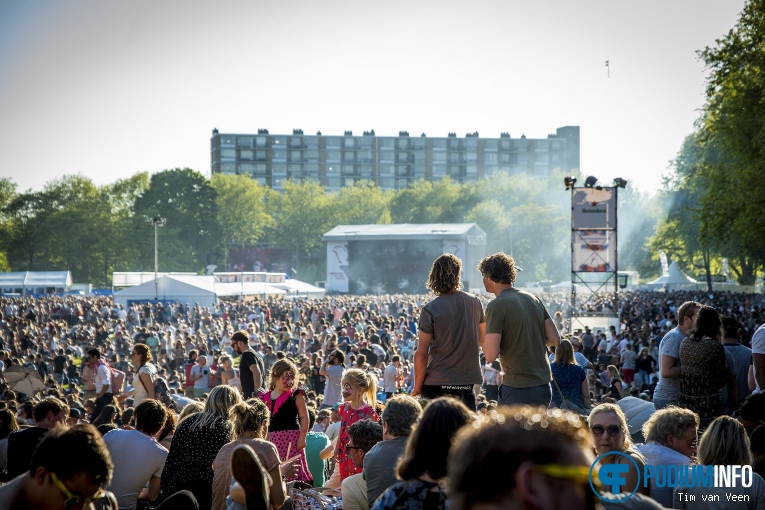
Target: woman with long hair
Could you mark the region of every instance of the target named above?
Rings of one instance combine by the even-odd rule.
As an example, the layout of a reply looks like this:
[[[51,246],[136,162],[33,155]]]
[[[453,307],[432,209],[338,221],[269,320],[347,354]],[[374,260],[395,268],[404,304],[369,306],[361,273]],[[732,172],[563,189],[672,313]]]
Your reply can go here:
[[[727,416],[720,416],[712,421],[703,434],[698,445],[698,462],[703,466],[752,466],[753,460],[749,438],[743,425],[737,419]],[[752,473],[752,484],[745,488],[742,483],[737,484],[737,488],[727,487],[685,487],[680,484],[674,490],[674,507],[693,510],[717,507],[723,508],[720,503],[714,504],[709,503],[715,495],[720,502],[726,502],[725,509],[750,509],[765,508],[765,481],[756,473]],[[683,492],[683,497],[678,497],[678,492]],[[732,495],[736,500],[728,499]]]
[[[447,472],[447,460],[454,436],[460,428],[473,422],[476,417],[475,413],[468,409],[461,401],[451,397],[440,397],[427,404],[420,420],[408,439],[404,455],[398,463],[396,470],[397,477],[401,480],[390,487],[377,499],[371,510],[381,510],[405,508],[445,509],[446,496],[443,485]]]
[[[282,463],[278,451],[273,443],[266,440],[270,417],[270,413],[265,403],[258,399],[250,399],[235,406],[232,411],[236,439],[222,447],[213,461],[214,472],[212,510],[223,510],[227,508],[226,497],[229,493],[232,472],[236,472],[235,477],[245,495],[245,504],[248,510],[255,509],[281,508],[285,501],[287,492],[284,479],[292,475],[298,459]],[[249,447],[253,457],[249,458],[249,453],[235,453],[243,445]],[[236,494],[232,490],[232,500],[237,501]]]
[[[551,367],[552,374],[554,381],[552,393],[551,407],[560,407],[564,399],[569,401],[583,409],[589,409],[591,405],[588,385],[585,370],[577,363],[571,342],[567,339],[562,339],[559,346],[555,348],[555,357]]]
[[[234,432],[230,417],[232,408],[243,401],[240,395],[232,386],[217,386],[211,390],[203,411],[186,417],[177,426],[161,479],[160,498],[162,499],[181,490],[188,490],[193,493],[199,503],[199,508],[210,508],[212,504],[213,461],[222,447],[234,439]]]
[[[221,378],[221,384],[231,386],[235,388],[240,392],[242,391],[241,386],[241,381],[237,369],[233,368],[233,363],[231,359],[228,355],[223,355],[219,358],[219,362],[222,367],[219,371]]]
[[[93,419],[92,425],[96,427],[103,425],[115,425],[118,420],[119,414],[119,408],[114,405],[106,405],[101,411],[98,416]]]
[[[122,393],[117,397],[119,401],[124,401],[128,396],[133,396],[133,408],[137,407],[144,399],[155,399],[154,382],[157,376],[157,370],[152,362],[152,355],[149,348],[146,344],[136,344],[133,348],[131,354],[132,361],[137,368],[136,373],[133,379],[133,389],[127,392]]]
[[[650,491],[649,487],[639,483],[645,460],[633,443],[629,433],[626,418],[620,407],[615,404],[601,404],[593,408],[588,418],[588,423],[591,434],[594,449],[601,465],[610,464],[622,464],[628,466],[629,470],[622,475],[626,482],[621,487],[621,492],[632,492],[635,488],[643,494],[648,495]]]
[[[609,396],[617,400],[621,400],[623,397],[623,386],[621,376],[618,369],[615,365],[610,365],[607,367],[607,371],[610,378],[610,392]]]
[[[700,416],[700,427],[702,431],[715,418],[723,414],[722,389],[727,380],[725,349],[721,344],[722,330],[722,320],[719,313],[714,308],[707,306],[700,306],[695,324],[689,332],[689,336],[680,344],[679,359],[681,368],[678,406],[692,410]]]
[[[0,480],[5,481],[4,476],[7,469],[7,465],[8,437],[10,433],[19,430],[19,428],[15,416],[11,410],[6,408],[4,409],[0,409],[0,474]]]

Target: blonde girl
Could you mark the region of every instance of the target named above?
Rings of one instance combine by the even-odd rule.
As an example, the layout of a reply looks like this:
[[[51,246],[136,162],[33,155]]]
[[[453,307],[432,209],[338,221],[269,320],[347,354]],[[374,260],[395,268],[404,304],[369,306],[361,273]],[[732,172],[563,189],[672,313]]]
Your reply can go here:
[[[282,461],[286,461],[295,456],[299,456],[299,467],[289,480],[300,480],[311,484],[313,479],[308,468],[305,455],[306,437],[309,425],[309,420],[304,389],[297,386],[298,369],[290,360],[283,359],[275,362],[271,369],[268,389],[259,391],[258,396],[267,406],[271,416],[268,431],[268,440],[276,446]]]
[[[365,419],[369,419],[378,422],[379,418],[375,410],[377,385],[373,375],[357,368],[353,368],[346,371],[342,380],[342,395],[344,403],[340,405],[338,412],[340,416],[341,425],[335,455],[342,480],[353,474],[361,473],[362,469],[356,466],[348,453],[348,445],[350,440],[347,430],[352,424]]]

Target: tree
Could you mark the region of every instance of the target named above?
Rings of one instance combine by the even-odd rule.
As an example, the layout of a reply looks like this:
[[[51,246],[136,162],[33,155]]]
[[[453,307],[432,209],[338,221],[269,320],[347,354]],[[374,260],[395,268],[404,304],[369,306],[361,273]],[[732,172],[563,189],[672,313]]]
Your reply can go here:
[[[708,47],[698,53],[710,72],[707,82],[706,95],[707,100],[700,122],[699,132],[705,145],[716,149],[717,157],[710,161],[706,178],[707,184],[700,196],[702,235],[711,241],[714,247],[722,250],[734,248],[738,256],[752,262],[743,266],[761,267],[765,261],[765,220],[762,215],[761,194],[758,184],[765,170],[765,88],[765,0],[750,0],[746,4],[735,27],[712,47]],[[742,283],[754,284],[755,271],[743,270],[741,274]]]
[[[336,224],[380,224],[385,222],[390,223],[389,204],[394,192],[383,190],[370,182],[358,182],[351,186],[344,187],[337,191],[330,193],[328,197],[328,206],[330,215]]]
[[[211,180],[211,184],[216,193],[216,201],[222,241],[227,245],[255,246],[262,239],[267,229],[273,225],[273,217],[267,212],[266,199],[269,189],[259,185],[255,180],[243,175],[234,175],[214,174]]]
[[[324,188],[319,182],[287,180],[284,184],[284,191],[280,193],[274,191],[269,193],[269,207],[274,219],[274,223],[269,233],[269,237],[275,244],[295,250],[298,263],[301,256],[306,256],[312,251],[322,246],[322,235],[335,226],[334,219],[328,214],[329,208],[329,198]]]
[[[511,250],[508,242],[509,228],[511,228],[510,216],[502,205],[496,199],[489,199],[479,203],[465,216],[464,221],[468,223],[476,223],[487,235],[487,245],[486,249],[487,253],[495,253],[501,251],[505,251],[509,253]]]
[[[159,244],[160,262],[162,268],[189,271],[199,271],[220,256],[221,227],[219,223],[215,189],[211,185],[201,174],[188,168],[163,171],[152,175],[147,189],[135,202],[132,223],[133,240],[141,248],[139,262],[143,270],[153,269],[153,229],[146,228],[146,219],[158,216],[166,218],[166,225],[161,231]]]

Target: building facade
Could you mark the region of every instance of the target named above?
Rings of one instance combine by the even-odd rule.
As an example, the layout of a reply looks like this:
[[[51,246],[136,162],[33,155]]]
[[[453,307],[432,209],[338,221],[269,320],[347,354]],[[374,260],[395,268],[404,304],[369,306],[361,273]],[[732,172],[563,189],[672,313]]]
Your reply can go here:
[[[400,132],[398,136],[377,136],[373,130],[358,136],[347,130],[343,135],[307,135],[296,129],[291,135],[275,135],[262,128],[255,134],[223,134],[214,129],[211,141],[211,173],[250,175],[261,184],[279,190],[287,179],[307,179],[319,182],[330,190],[352,185],[359,181],[370,181],[384,189],[401,189],[421,179],[440,180],[449,175],[454,182],[470,183],[499,172],[522,173],[543,177],[558,169],[568,172],[579,169],[580,153],[580,126],[565,126],[543,139],[513,138],[506,132],[498,138],[481,138],[477,132],[459,139],[454,132],[445,137],[410,136],[407,132]]]

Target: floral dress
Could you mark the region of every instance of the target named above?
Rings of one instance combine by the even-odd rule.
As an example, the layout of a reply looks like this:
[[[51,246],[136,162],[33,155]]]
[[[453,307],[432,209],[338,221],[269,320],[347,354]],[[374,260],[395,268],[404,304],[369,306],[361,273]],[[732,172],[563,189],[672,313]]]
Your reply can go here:
[[[446,508],[446,494],[439,484],[417,479],[398,482],[388,488],[375,502],[371,510],[387,510],[391,509],[402,510],[441,510]]]
[[[340,416],[341,425],[338,440],[337,466],[340,469],[341,479],[345,479],[349,476],[362,472],[362,468],[356,466],[347,454],[346,448],[350,441],[350,438],[347,432],[348,427],[357,422],[366,419],[372,420],[378,422],[379,418],[374,409],[368,404],[364,404],[357,409],[353,409],[348,401],[339,406],[338,412]]]
[[[727,375],[725,351],[720,341],[709,337],[704,337],[698,341],[688,338],[682,341],[679,352],[680,362],[682,368],[678,398],[678,405],[696,412],[700,418],[700,429],[705,429],[714,418],[723,414],[722,391]]]
[[[300,426],[296,398],[299,394],[305,396],[305,391],[302,387],[293,390],[283,392],[275,401],[271,399],[271,390],[259,390],[258,397],[265,402],[271,413],[268,435],[268,440],[276,446],[280,457],[282,461],[300,454],[300,466],[294,476],[285,481],[300,480],[309,483],[313,483],[313,478],[308,468],[304,450],[298,450],[297,445],[300,435]]]

